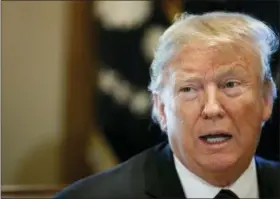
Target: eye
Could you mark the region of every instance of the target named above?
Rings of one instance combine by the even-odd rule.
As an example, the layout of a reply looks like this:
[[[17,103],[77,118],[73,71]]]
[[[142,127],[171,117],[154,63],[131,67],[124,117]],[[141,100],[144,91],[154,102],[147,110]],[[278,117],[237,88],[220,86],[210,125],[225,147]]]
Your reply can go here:
[[[191,100],[192,100],[196,98],[198,94],[198,91],[196,87],[190,86],[186,86],[181,88],[180,88],[179,92],[179,96],[183,97],[181,98],[188,101]]]
[[[223,86],[223,88],[233,88],[241,84],[237,81],[227,81]]]
[[[191,87],[184,87],[179,90],[182,92],[190,92],[194,89]]]
[[[223,90],[223,92],[229,96],[235,97],[233,96],[240,96],[238,95],[242,94],[242,89],[243,91],[241,84],[241,82],[239,81],[234,80],[231,80],[224,82],[221,87]]]

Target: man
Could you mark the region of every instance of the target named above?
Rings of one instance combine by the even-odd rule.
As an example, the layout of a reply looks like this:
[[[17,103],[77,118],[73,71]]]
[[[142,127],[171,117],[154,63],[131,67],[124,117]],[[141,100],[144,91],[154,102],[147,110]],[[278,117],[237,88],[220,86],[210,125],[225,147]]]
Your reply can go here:
[[[254,156],[264,123],[270,118],[276,96],[276,87],[271,75],[269,64],[271,54],[276,51],[277,43],[276,37],[272,30],[262,22],[244,14],[220,12],[213,12],[200,15],[194,15],[184,14],[177,18],[174,24],[166,30],[160,39],[151,68],[151,80],[149,88],[153,98],[153,116],[168,137],[168,143],[163,143],[140,154],[115,168],[79,181],[70,186],[57,195],[56,199],[81,198],[227,198],[280,198],[280,164]]]

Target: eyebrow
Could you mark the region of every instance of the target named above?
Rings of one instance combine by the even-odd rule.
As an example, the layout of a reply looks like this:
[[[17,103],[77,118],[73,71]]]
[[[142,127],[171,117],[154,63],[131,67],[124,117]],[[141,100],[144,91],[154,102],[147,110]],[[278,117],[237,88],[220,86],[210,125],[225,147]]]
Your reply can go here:
[[[174,83],[174,87],[177,88],[181,86],[183,85],[181,84],[196,82],[201,82],[203,78],[204,77],[193,75],[192,75],[188,78],[179,78],[178,80],[178,77],[176,77]]]
[[[215,79],[219,79],[225,76],[227,76],[231,75],[236,74],[244,76],[244,74],[247,74],[247,72],[243,67],[239,65],[234,65],[236,66],[226,67],[224,70],[222,69],[216,71],[214,77],[215,75]]]
[[[239,65],[234,65],[236,66],[225,67],[227,66],[221,66],[222,69],[216,69],[218,70],[214,72],[214,80],[217,80],[223,78],[227,76],[238,74],[239,75],[240,73],[243,77],[245,73],[246,75],[247,73],[247,72],[243,67]],[[204,76],[200,74],[193,72],[195,71],[191,69],[184,72],[184,75],[176,76],[176,75],[174,76],[175,84],[176,85],[181,84],[179,83],[194,82],[198,82],[203,80],[204,78]]]
[[[180,82],[178,81],[183,82],[194,82],[201,81],[203,78],[200,76],[189,76],[191,77],[183,78],[176,78],[176,80],[180,80],[175,82]]]
[[[173,77],[176,82],[179,82],[177,81],[175,80],[179,80],[181,82],[197,81],[204,79],[203,78],[203,76],[199,74],[192,72],[185,72],[182,74],[178,75],[174,75],[174,77]]]

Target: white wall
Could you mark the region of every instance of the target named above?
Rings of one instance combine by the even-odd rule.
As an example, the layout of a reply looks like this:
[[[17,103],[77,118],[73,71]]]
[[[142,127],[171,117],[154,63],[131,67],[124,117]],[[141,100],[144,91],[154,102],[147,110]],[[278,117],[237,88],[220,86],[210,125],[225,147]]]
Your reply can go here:
[[[2,184],[6,185],[13,184],[57,184],[61,182],[59,173],[60,165],[59,147],[60,147],[63,129],[66,87],[66,64],[68,33],[68,16],[69,2],[63,1],[46,1],[42,2],[34,1],[3,1],[2,6],[2,107],[2,152],[1,156],[2,170]]]

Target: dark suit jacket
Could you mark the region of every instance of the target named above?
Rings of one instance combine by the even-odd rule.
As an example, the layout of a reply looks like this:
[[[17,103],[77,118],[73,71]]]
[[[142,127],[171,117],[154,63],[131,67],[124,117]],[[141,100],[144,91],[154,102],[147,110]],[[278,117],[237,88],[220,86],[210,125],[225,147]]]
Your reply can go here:
[[[166,142],[145,151],[112,169],[83,179],[71,185],[56,195],[55,199],[100,199],[104,198],[108,199],[121,198],[119,199],[133,198],[140,199],[157,198],[184,198],[184,193],[177,174],[174,163],[172,153],[168,144]],[[259,157],[255,157],[256,162],[260,197],[263,198],[280,198],[280,164],[275,162],[265,160]]]

